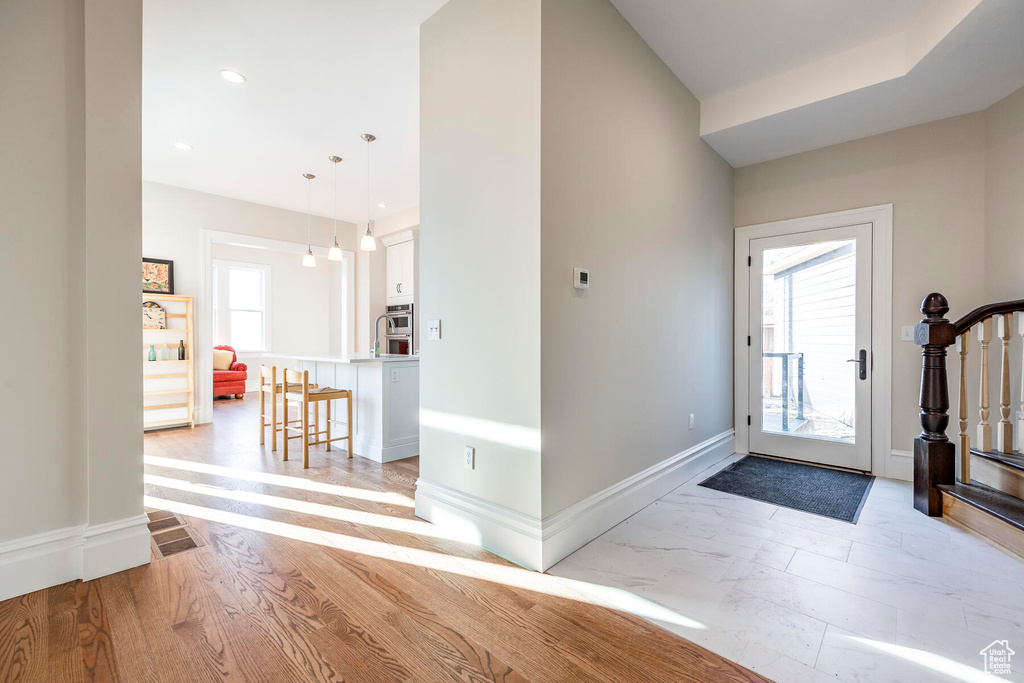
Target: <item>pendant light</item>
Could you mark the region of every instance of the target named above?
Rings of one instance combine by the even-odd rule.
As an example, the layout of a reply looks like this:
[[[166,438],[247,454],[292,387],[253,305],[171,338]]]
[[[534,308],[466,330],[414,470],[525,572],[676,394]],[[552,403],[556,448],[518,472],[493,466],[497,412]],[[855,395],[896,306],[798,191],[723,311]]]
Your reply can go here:
[[[367,224],[366,232],[361,239],[360,249],[364,251],[376,251],[376,243],[371,231],[370,222],[370,172],[369,153],[370,143],[376,139],[374,135],[370,134],[364,134],[360,137],[367,143]]]
[[[334,242],[328,253],[328,259],[332,261],[339,261],[343,260],[343,254],[338,243],[337,234],[337,200],[338,196],[337,179],[337,164],[342,161],[341,157],[335,155],[328,158],[334,165]]]
[[[306,267],[316,267],[316,261],[311,249],[311,182],[315,175],[307,173],[302,175],[307,179],[307,253],[303,256],[302,265]]]

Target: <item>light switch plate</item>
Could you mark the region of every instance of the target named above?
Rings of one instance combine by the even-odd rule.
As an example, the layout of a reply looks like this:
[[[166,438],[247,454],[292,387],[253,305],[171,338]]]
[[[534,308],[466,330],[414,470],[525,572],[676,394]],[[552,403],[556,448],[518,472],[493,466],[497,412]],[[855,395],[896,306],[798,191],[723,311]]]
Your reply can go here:
[[[427,336],[428,340],[441,340],[441,320],[427,320]]]
[[[464,464],[465,468],[470,469],[475,469],[475,448],[470,446],[464,446]]]
[[[695,423],[695,414],[689,414],[689,429],[694,429]]]
[[[914,326],[901,326],[901,341],[914,342]]]

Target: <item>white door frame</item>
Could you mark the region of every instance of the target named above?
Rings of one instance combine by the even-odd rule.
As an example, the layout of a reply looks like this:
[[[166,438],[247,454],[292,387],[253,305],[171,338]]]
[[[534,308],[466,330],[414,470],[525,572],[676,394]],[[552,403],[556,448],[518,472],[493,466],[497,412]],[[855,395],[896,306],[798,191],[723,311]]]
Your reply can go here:
[[[196,348],[194,352],[197,394],[195,398],[195,410],[196,424],[211,422],[213,414],[212,381],[212,355],[213,347],[212,312],[212,279],[213,247],[214,243],[242,246],[294,253],[300,256],[306,252],[309,245],[256,236],[204,228],[200,230],[199,259],[202,275],[202,298],[196,297],[194,315]],[[343,337],[343,356],[354,352],[355,316],[355,252],[343,250],[344,317],[346,328]],[[328,248],[314,245],[311,249],[315,256],[327,264]]]
[[[747,419],[750,412],[749,379],[749,267],[750,241],[754,239],[867,223],[872,223],[872,308],[871,331],[872,348],[871,471],[877,476],[889,476],[888,467],[891,454],[892,336],[892,204],[875,206],[740,227],[735,230],[734,335],[734,418],[737,453],[749,453],[749,430]]]

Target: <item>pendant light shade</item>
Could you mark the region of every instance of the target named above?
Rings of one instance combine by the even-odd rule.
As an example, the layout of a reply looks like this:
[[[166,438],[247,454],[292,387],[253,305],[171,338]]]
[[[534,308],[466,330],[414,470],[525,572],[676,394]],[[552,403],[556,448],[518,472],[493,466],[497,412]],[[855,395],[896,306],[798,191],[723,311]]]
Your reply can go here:
[[[311,249],[311,182],[315,175],[307,173],[302,176],[307,179],[307,253],[303,256],[302,265],[306,267],[316,267],[316,261]]]
[[[337,164],[342,161],[341,157],[335,155],[328,158],[334,165],[334,239],[333,246],[329,249],[328,258],[331,261],[339,261],[343,260],[343,254],[338,243],[337,234],[337,201],[338,197],[337,176]]]
[[[370,143],[376,139],[374,135],[370,134],[363,134],[361,137],[367,144],[367,225],[366,231],[361,240],[360,245],[360,249],[364,251],[376,251],[376,245],[375,239],[371,231],[370,223],[371,219],[370,212],[370,170],[369,153]]]
[[[376,251],[376,244],[375,239],[371,233],[368,225],[366,232],[361,239],[360,249],[364,251]]]

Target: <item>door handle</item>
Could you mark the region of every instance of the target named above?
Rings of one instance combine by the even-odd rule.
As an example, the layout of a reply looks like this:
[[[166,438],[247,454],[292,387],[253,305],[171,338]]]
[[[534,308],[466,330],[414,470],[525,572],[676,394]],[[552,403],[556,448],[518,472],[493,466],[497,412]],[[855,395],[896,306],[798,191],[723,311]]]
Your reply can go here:
[[[398,283],[397,287],[398,293],[401,293],[401,283]]]
[[[859,363],[859,379],[864,380],[867,378],[867,353],[866,349],[861,349],[858,354],[858,358],[848,359],[847,362],[854,362]]]

